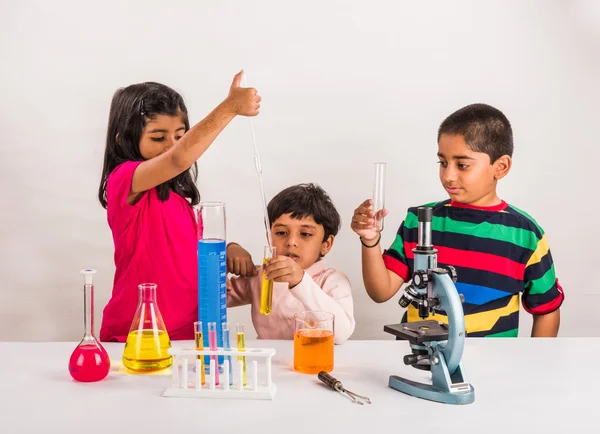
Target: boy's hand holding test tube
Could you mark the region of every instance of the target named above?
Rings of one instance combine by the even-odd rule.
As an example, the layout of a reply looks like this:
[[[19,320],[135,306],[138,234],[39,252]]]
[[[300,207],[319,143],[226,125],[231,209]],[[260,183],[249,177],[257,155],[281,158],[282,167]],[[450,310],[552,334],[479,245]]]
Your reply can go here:
[[[359,207],[355,209],[351,223],[351,227],[355,233],[356,233],[360,236],[362,240],[369,243],[375,241],[380,236],[380,232],[376,226],[376,222],[382,220],[388,213],[386,209],[376,210],[373,209],[373,200],[367,198]]]
[[[270,260],[265,270],[266,275],[265,278],[277,282],[288,282],[290,290],[302,281],[304,275],[304,271],[291,257],[279,255],[275,258]]]

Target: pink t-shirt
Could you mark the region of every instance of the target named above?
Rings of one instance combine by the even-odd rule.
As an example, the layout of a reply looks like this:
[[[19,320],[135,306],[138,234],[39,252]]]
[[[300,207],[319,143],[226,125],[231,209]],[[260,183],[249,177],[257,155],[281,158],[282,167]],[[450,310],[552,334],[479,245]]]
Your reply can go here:
[[[138,285],[142,283],[157,283],[156,295],[157,303],[171,340],[186,340],[194,338],[193,322],[197,319],[198,296],[197,289],[197,250],[196,221],[193,209],[187,200],[172,191],[167,201],[160,202],[156,188],[146,191],[135,205],[129,205],[126,201],[131,188],[133,173],[141,161],[121,163],[109,176],[107,183],[107,217],[113,236],[115,250],[114,257],[116,268],[112,296],[104,310],[100,335],[102,341],[125,341],[129,332],[138,301]]]

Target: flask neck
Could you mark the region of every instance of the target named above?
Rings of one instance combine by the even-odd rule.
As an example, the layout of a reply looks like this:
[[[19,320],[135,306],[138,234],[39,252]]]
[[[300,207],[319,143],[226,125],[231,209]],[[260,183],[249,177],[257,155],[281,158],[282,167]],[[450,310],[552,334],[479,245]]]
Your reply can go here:
[[[139,286],[139,298],[141,303],[156,303],[156,285],[152,284],[143,284]]]
[[[94,284],[85,284],[84,287],[84,340],[95,340],[94,331]]]

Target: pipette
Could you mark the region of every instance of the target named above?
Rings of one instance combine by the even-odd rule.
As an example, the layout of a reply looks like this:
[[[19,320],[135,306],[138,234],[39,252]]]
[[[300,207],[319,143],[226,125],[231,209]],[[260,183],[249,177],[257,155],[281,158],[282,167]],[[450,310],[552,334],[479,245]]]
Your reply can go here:
[[[250,116],[249,120],[251,128],[253,144],[254,148],[254,156],[255,168],[257,172],[259,180],[261,191],[262,204],[264,217],[264,221],[266,232],[267,241],[269,246],[273,246],[271,235],[271,227],[268,215],[267,206],[262,175],[262,167],[258,151],[256,142],[255,131],[252,118]],[[246,73],[244,72],[242,79],[242,86],[247,88]]]

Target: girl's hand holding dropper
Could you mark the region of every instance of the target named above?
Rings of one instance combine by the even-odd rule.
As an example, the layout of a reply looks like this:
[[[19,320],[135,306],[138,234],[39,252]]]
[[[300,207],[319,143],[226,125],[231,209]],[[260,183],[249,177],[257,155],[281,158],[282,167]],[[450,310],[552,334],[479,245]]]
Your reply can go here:
[[[256,116],[259,112],[261,99],[254,88],[240,88],[243,71],[240,71],[234,78],[230,88],[228,97],[203,119],[188,130],[181,138],[171,145],[165,146],[164,151],[140,164],[134,174],[130,194],[127,200],[129,204],[135,203],[140,194],[174,178],[189,169],[204,153],[233,118],[238,115],[249,116]]]
[[[250,116],[255,116],[259,114],[260,104],[261,98],[258,94],[256,88],[244,88],[240,87],[241,79],[242,81],[243,71],[240,71],[234,78],[230,90],[229,95],[223,103],[223,105],[231,110],[231,112],[237,115]]]

